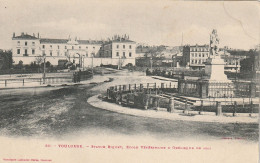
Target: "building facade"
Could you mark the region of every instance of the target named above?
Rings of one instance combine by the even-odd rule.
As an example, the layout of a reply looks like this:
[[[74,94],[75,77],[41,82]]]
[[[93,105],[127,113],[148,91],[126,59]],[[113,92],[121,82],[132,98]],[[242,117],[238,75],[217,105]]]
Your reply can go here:
[[[120,58],[135,58],[136,56],[136,42],[129,40],[129,37],[124,36],[120,37],[121,36],[116,36],[114,37],[103,45],[104,53],[103,52],[103,57]]]
[[[14,32],[12,39],[12,46],[13,58],[16,65],[20,60],[25,64],[29,64],[35,60],[35,57],[44,56],[54,65],[58,65],[58,60],[62,60],[66,59],[74,63],[78,63],[86,61],[88,64],[90,59],[96,58],[97,61],[99,57],[102,64],[102,57],[109,62],[103,63],[114,64],[118,64],[114,60],[119,57],[125,59],[126,59],[125,65],[128,62],[135,65],[135,53],[136,43],[133,41],[131,41],[125,37],[115,37],[115,39],[106,41],[87,40],[73,39],[70,38],[66,39],[60,39],[40,38],[39,33],[36,38],[35,34],[30,35],[23,33],[19,36],[15,36]],[[111,58],[111,62],[106,59]]]
[[[207,60],[210,54],[210,50],[209,45],[197,45],[189,46],[191,45],[187,45],[183,47],[183,55],[181,60],[180,65],[184,67],[188,67],[195,70],[199,70],[205,68],[205,63]],[[238,72],[240,71],[240,58],[235,56],[230,55],[229,53],[224,50],[222,51],[220,51],[219,54],[226,64],[225,65],[225,71]]]

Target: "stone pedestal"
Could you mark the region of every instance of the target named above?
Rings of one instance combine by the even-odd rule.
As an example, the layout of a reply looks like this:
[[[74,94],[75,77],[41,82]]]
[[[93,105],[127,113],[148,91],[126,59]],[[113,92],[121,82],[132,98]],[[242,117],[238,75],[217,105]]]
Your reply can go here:
[[[224,74],[224,67],[225,63],[223,59],[220,58],[220,56],[216,56],[213,58],[208,58],[207,63],[205,65],[205,72],[208,77],[209,75],[209,81],[226,81],[224,82],[230,81],[226,78],[228,77]]]
[[[207,95],[211,97],[234,97],[234,93],[233,90],[234,86],[231,80],[228,79],[224,72],[224,67],[225,63],[223,59],[220,58],[220,56],[216,56],[213,58],[208,58],[207,62],[205,65],[205,72],[207,76],[207,77],[203,79],[204,83],[206,83],[207,87],[207,88],[204,87],[205,90],[204,91],[202,86],[202,91],[205,95],[205,92],[207,92]],[[203,94],[202,97],[205,97]]]

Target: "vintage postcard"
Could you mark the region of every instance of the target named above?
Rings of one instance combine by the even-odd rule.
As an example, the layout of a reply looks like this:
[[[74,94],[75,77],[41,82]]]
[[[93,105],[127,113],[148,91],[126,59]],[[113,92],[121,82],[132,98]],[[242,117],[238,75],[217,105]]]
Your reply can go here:
[[[142,0],[138,1],[122,0],[95,1],[89,0],[47,0],[43,1],[27,0],[0,0],[0,145],[0,163],[29,163],[33,162],[50,163],[96,163],[101,162],[122,163],[154,163],[162,162],[177,163],[257,163],[259,158],[258,144],[259,140],[259,78],[260,74],[259,11],[259,3],[255,1],[156,1]]]

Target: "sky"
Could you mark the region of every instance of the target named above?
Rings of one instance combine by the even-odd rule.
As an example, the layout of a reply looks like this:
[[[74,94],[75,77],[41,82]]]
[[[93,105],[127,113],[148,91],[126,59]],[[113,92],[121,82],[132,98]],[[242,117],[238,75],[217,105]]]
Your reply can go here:
[[[120,0],[95,1],[81,0],[75,0],[71,1],[63,0],[22,0],[0,0],[0,49],[10,49],[12,45],[12,36],[14,31],[18,36],[23,32],[30,34],[35,33],[40,33],[41,38],[60,38],[77,37],[81,39],[106,39],[116,34],[122,35],[127,34],[130,38],[138,43],[144,43],[150,45],[159,45],[178,46],[182,44],[209,44],[209,35],[213,29],[217,29],[220,40],[220,46],[228,46],[232,48],[244,49],[248,49],[252,48],[259,43],[259,29],[260,25],[259,20],[259,3],[256,1],[247,2],[243,1],[236,2],[210,1],[172,1]]]

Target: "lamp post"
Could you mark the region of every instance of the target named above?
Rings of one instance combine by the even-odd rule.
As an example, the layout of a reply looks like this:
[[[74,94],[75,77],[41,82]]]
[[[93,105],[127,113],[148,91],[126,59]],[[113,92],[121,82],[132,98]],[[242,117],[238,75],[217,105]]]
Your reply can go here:
[[[92,69],[92,76],[93,74],[93,61],[94,53],[91,53],[92,59],[92,67],[91,65]]]
[[[46,70],[46,54],[43,54],[44,63],[43,67],[44,65],[43,70],[43,84],[45,84],[46,73],[45,68]]]
[[[150,59],[150,63],[151,69],[152,71],[152,66],[153,62],[152,57]]]
[[[120,66],[121,62],[120,64],[121,60],[120,56],[119,55],[118,67],[118,71],[120,68]]]

